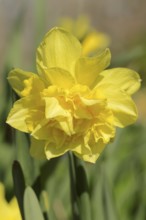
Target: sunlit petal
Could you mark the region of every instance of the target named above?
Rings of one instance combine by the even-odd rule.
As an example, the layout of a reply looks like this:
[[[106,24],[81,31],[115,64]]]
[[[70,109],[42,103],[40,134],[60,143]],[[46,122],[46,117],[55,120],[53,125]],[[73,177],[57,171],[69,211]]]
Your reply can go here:
[[[90,87],[92,87],[95,85],[97,78],[97,77],[101,71],[103,71],[110,63],[111,55],[109,49],[106,49],[105,51],[97,56],[93,57],[83,57],[79,59],[78,60],[76,64],[76,70],[75,74],[77,82],[81,84],[84,84]]]
[[[43,41],[40,45],[37,51],[37,65],[39,73],[39,74],[43,76],[42,70],[42,66],[47,68],[51,68],[55,67],[64,69],[68,71],[73,74],[74,70],[74,65],[77,59],[80,57],[81,53],[81,46],[78,40],[71,34],[62,29],[56,27],[47,33]]]
[[[28,114],[29,114],[29,110],[28,108],[24,108],[23,101],[24,100],[18,100],[14,105],[9,114],[6,122],[10,125],[16,129],[17,129],[24,132],[28,132],[28,128],[25,121]]]
[[[49,68],[51,69],[46,69],[44,72],[44,76],[48,83],[49,84],[50,84],[58,86],[62,88],[70,88],[75,84],[75,80],[71,74],[67,71],[63,69],[59,68]]]
[[[139,89],[141,82],[140,75],[139,77],[138,73],[130,69],[124,68],[112,68],[114,69],[109,69],[104,71],[100,74],[101,78],[98,79],[98,86],[103,85],[104,87],[105,83],[108,91],[109,87],[110,87],[111,90],[112,85],[117,87],[117,90],[119,90],[119,89],[124,91],[130,95],[134,93]]]
[[[35,75],[35,74],[31,72],[27,72],[17,68],[18,69],[15,69],[11,70],[8,76],[8,80],[11,86],[14,90],[19,96],[22,96],[21,92],[22,92],[25,86],[24,81],[27,80],[34,75]]]

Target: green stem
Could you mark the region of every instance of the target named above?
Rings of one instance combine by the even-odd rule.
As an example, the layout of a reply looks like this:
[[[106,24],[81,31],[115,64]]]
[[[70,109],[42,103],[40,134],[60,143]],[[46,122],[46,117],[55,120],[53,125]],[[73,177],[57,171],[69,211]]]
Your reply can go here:
[[[90,206],[89,189],[88,184],[87,177],[85,169],[84,162],[79,159],[75,156],[74,157],[73,155],[74,159],[75,168],[76,182],[77,198],[79,210],[80,216],[80,220],[91,220],[91,210]]]
[[[77,205],[77,196],[75,186],[76,182],[75,171],[73,156],[71,152],[68,153],[69,161],[69,166],[70,182],[70,186],[71,196],[72,212],[72,219],[75,220],[79,220],[79,213]]]
[[[89,190],[87,178],[83,161],[82,161],[75,156],[70,153],[69,159],[70,163],[70,167],[71,191],[72,196],[73,212],[73,219],[86,220],[91,220],[91,210],[90,205]],[[75,208],[78,208],[79,213],[79,217],[76,216],[76,219],[74,215],[78,213],[74,211],[78,210]]]

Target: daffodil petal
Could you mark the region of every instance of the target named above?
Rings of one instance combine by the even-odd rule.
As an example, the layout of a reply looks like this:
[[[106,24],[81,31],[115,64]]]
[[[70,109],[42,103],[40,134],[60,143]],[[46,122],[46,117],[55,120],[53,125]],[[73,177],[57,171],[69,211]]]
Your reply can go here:
[[[124,68],[112,68],[114,69],[109,69],[104,71],[100,73],[101,78],[99,78],[98,85],[98,86],[106,84],[107,88],[108,89],[106,90],[111,89],[112,85],[117,87],[117,90],[122,90],[129,94],[130,95],[134,93],[140,88],[140,84],[141,80],[139,76],[139,74],[134,71],[130,69]]]
[[[25,121],[28,114],[29,114],[29,110],[28,108],[24,108],[23,101],[21,98],[20,100],[16,101],[8,116],[6,123],[7,123],[16,129],[17,129],[23,132],[29,132],[28,128]]]
[[[22,92],[25,86],[24,81],[27,80],[34,75],[35,75],[35,74],[31,72],[27,72],[17,68],[15,69],[14,69],[11,71],[10,72],[8,76],[8,80],[11,86],[14,90],[19,96],[22,96],[21,92]]]
[[[94,136],[95,140],[97,137],[97,142],[99,139],[99,137],[102,139],[103,143],[107,144],[115,135],[115,126],[112,125],[105,122],[105,123],[102,124],[97,126],[97,132],[93,132],[96,134],[94,134],[95,138]]]
[[[67,117],[69,114],[69,112],[63,108],[61,106],[56,98],[52,97],[47,97],[49,98],[44,98],[46,105],[45,114],[47,119],[49,119],[62,116],[63,117]]]
[[[39,76],[34,74],[28,79],[24,80],[24,89],[22,90],[20,94],[22,95],[20,96],[26,96],[34,94],[36,94],[36,90],[37,92],[38,93],[39,93],[43,91],[45,87],[45,86],[44,82],[39,78],[41,77],[37,77]]]
[[[66,70],[72,73],[74,72],[74,65],[77,59],[80,57],[81,53],[81,46],[78,40],[70,33],[60,28],[56,27],[47,33],[43,41],[38,48],[37,53],[37,66],[39,74],[43,76],[42,68],[47,68],[58,67]]]
[[[115,125],[120,127],[124,127],[133,123],[137,120],[138,113],[137,115],[137,109],[135,104],[131,98],[125,94],[123,94],[119,93],[119,94],[113,95],[111,99],[110,97],[109,104],[109,106],[113,113],[115,120]],[[117,99],[118,96],[118,101]]]
[[[10,112],[9,114],[6,122],[13,127],[21,131],[26,132],[31,132],[39,121],[42,121],[43,117],[44,119],[43,104],[44,104],[37,93],[36,92],[35,96],[30,96],[22,98],[14,103],[13,107]]]
[[[49,159],[60,156],[64,154],[68,151],[69,151],[69,150],[68,146],[64,145],[61,147],[57,146],[56,144],[52,142],[53,143],[48,142],[45,147],[45,152],[47,159]]]
[[[76,100],[75,114],[76,118],[79,118],[90,119],[90,120],[99,114],[99,112],[103,110],[105,106],[105,101],[103,100],[90,100],[80,97]]]
[[[103,91],[106,95],[107,99],[108,107],[113,113],[114,119],[114,125],[120,127],[124,127],[131,124],[135,122],[137,118],[137,109],[132,99],[126,92],[122,91],[118,91],[118,89],[117,87],[112,85],[111,87],[108,85],[104,85],[104,87],[102,86]]]
[[[52,97],[49,97],[44,99],[46,104],[45,110],[46,114],[46,118],[49,119],[53,124],[53,120],[57,121],[55,122],[57,123],[53,125],[55,126],[66,133],[68,135],[70,135],[74,133],[73,124],[72,116],[71,116],[70,112],[62,107],[56,98]],[[49,121],[48,124],[49,126]]]
[[[35,128],[34,127],[32,134],[31,132],[31,137],[32,135],[35,139],[42,140],[46,140],[48,139],[50,135],[49,136],[50,129],[48,123],[49,125],[49,121],[45,119],[41,121],[40,120],[40,124],[39,122]],[[53,123],[52,124],[53,126]]]
[[[57,140],[57,138],[55,142],[48,142],[48,143],[45,148],[46,155],[48,159],[55,157],[62,156],[60,155],[64,154],[69,151],[78,152],[79,154],[84,151],[86,153],[90,153],[90,149],[86,148],[83,144],[82,137],[78,136],[79,135],[74,135],[70,138],[71,137],[67,137],[65,140],[65,137],[63,138],[63,133],[62,135],[58,129],[58,133],[59,132],[57,136],[58,137],[61,139],[64,138],[62,143],[60,141],[60,145],[56,142]],[[82,141],[82,146],[80,146],[81,144]]]
[[[87,145],[86,147],[82,140],[82,138],[79,139],[81,139],[77,146],[72,149],[72,153],[73,152],[76,154],[80,155],[84,155],[91,154],[91,150]]]
[[[45,147],[46,141],[42,140],[38,140],[32,137],[31,138],[31,143],[30,150],[30,154],[34,157],[38,159],[44,159],[46,158],[45,151]]]
[[[99,73],[105,69],[110,63],[111,55],[109,49],[106,49],[106,50],[97,56],[93,57],[83,57],[79,58],[76,64],[75,73],[76,79],[78,83],[86,85],[90,87],[92,87],[95,85],[97,77],[98,77]]]
[[[91,149],[90,153],[86,154],[82,153],[84,152],[78,153],[80,152],[75,150],[74,153],[74,154],[83,160],[91,163],[95,163],[98,158],[103,150],[105,146],[105,144],[101,141],[103,140],[99,140],[96,144],[92,145],[90,149]]]
[[[49,68],[51,69],[46,69],[44,72],[45,79],[47,80],[49,84],[55,85],[62,88],[66,88],[66,89],[70,88],[75,84],[75,80],[71,74],[67,71],[60,68]]]

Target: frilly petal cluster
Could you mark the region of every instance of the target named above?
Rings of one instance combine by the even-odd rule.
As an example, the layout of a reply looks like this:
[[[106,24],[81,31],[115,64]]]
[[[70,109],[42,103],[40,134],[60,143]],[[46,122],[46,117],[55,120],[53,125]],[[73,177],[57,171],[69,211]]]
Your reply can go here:
[[[107,143],[114,139],[116,127],[124,127],[133,123],[137,118],[137,112],[136,107],[131,97],[131,95],[139,89],[140,85],[140,77],[135,71],[125,68],[116,68],[104,70],[110,65],[111,54],[108,48],[101,53],[93,57],[85,57],[82,53],[82,47],[79,41],[70,33],[60,28],[55,27],[47,33],[37,50],[36,62],[38,74],[30,72],[26,72],[20,69],[13,69],[9,74],[8,79],[11,86],[20,97],[15,103],[8,116],[7,123],[18,130],[29,133],[31,137],[31,146],[30,151],[32,155],[37,158],[46,158],[48,159],[62,155],[71,150],[75,155],[84,160],[95,164],[95,162]]]

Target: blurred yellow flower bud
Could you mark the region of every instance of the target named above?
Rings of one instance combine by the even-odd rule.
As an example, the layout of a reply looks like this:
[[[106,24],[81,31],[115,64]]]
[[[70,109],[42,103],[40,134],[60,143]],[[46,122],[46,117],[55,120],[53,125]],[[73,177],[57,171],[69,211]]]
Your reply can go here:
[[[15,197],[9,202],[8,203],[5,197],[5,194],[4,187],[2,183],[0,183],[0,219],[3,220],[21,220],[21,216],[19,210],[16,198]]]

